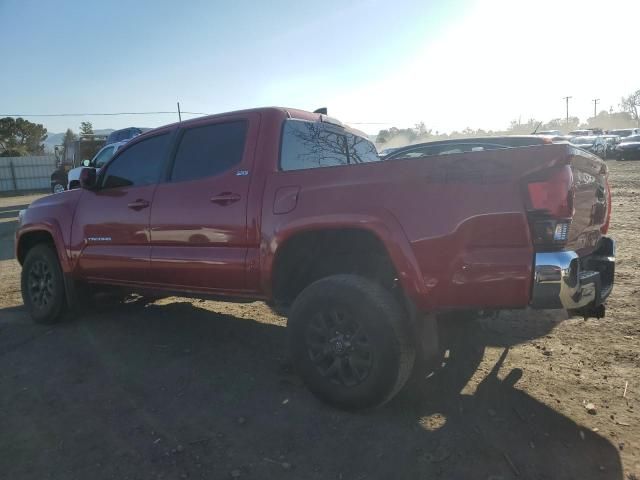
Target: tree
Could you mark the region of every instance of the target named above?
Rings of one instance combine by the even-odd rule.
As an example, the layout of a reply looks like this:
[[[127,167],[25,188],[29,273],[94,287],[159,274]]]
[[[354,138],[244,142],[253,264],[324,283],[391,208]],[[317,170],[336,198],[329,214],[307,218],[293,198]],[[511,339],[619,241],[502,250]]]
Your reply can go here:
[[[639,114],[640,104],[640,89],[632,93],[628,96],[622,98],[620,106],[623,111],[629,113],[634,121],[640,126],[640,118]]]
[[[602,110],[594,117],[587,118],[587,124],[588,128],[601,128],[607,130],[618,128],[631,128],[635,126],[635,123],[631,115],[627,112],[617,112]]]
[[[80,127],[80,134],[83,135],[90,135],[94,133],[92,123],[90,122],[81,122]]]
[[[62,142],[62,148],[60,151],[56,145],[56,155],[58,159],[63,161],[66,159],[67,151],[73,143],[77,140],[77,136],[71,129],[67,129],[63,137]]]
[[[381,144],[383,144],[390,140],[390,134],[389,130],[385,129],[383,129],[379,131],[379,132],[376,139],[376,143]]]
[[[0,120],[0,152],[3,156],[12,155],[21,156],[33,154],[33,155],[44,154],[44,147],[43,143],[47,136],[47,129],[43,125],[30,122],[22,118],[5,117]]]
[[[77,138],[76,134],[70,129],[67,129],[64,135],[62,142],[63,147],[67,148],[66,147],[74,142]]]

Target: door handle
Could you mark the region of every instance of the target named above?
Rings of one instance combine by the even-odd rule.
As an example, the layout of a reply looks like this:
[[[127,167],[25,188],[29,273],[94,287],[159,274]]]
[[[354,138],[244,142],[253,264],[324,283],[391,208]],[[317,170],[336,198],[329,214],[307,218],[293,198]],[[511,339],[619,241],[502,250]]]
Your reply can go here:
[[[225,206],[234,203],[240,200],[242,198],[239,194],[228,192],[224,192],[214,196],[210,198],[210,202]]]
[[[140,210],[149,207],[150,203],[147,201],[142,199],[138,199],[128,204],[128,208],[135,210]]]

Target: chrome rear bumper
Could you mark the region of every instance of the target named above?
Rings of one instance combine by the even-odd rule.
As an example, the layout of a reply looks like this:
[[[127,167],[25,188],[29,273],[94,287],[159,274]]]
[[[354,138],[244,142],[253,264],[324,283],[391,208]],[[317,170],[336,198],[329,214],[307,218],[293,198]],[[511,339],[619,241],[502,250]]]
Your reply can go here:
[[[591,255],[580,257],[573,251],[564,251],[544,253],[536,253],[535,258],[535,270],[531,304],[532,308],[578,310],[600,306],[610,294],[613,288],[615,269],[615,242],[611,238],[603,237],[598,247]]]

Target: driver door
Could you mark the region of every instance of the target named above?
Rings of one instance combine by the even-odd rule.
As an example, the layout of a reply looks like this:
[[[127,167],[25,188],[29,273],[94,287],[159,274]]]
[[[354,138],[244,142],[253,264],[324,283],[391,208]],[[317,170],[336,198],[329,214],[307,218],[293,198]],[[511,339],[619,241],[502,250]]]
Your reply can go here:
[[[119,152],[101,173],[96,190],[84,190],[77,206],[72,229],[72,242],[78,254],[76,271],[86,280],[118,284],[138,284],[147,282],[150,263],[149,222],[153,195],[164,169],[171,138],[171,131],[164,131],[156,135],[131,144]]]

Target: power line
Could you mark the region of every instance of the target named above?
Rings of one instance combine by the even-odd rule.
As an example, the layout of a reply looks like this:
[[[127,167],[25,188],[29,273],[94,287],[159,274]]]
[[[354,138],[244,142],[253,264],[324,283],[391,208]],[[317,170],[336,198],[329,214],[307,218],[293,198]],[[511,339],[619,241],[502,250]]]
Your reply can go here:
[[[178,111],[156,111],[154,112],[128,112],[98,113],[67,113],[45,114],[0,114],[0,117],[62,117],[85,116],[110,116],[133,115],[147,115],[170,114],[178,114]],[[202,112],[195,112],[181,111],[182,114],[201,115],[209,115],[208,113]]]

